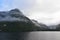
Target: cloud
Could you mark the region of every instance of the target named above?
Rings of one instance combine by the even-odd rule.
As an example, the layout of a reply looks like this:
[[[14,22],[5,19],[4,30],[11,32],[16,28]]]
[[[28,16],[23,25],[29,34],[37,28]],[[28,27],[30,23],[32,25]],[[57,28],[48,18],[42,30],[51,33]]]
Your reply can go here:
[[[60,0],[36,0],[36,2],[34,6],[30,11],[29,16],[30,14],[29,18],[31,18],[37,20],[42,23],[44,23],[48,25],[56,24],[60,23],[60,17],[59,19],[60,15]]]
[[[6,2],[5,0],[2,6],[2,10],[6,10],[15,8],[19,8],[24,14],[25,15],[31,19],[34,19],[42,23],[44,23],[48,25],[52,24],[56,24],[60,23],[60,17],[59,19],[60,15],[60,0],[11,0],[7,2],[7,0]],[[0,6],[0,8],[1,8],[1,7]]]

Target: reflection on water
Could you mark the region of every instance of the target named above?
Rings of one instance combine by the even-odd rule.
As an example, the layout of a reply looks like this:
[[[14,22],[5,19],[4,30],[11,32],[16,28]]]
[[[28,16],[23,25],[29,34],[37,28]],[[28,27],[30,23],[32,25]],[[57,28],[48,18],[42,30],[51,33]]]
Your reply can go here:
[[[60,40],[60,32],[54,32],[50,31],[52,32],[46,31],[48,32],[42,31],[38,32],[18,32],[20,33],[16,32],[0,32],[0,40]]]
[[[25,40],[28,34],[27,32],[0,32],[0,40]]]

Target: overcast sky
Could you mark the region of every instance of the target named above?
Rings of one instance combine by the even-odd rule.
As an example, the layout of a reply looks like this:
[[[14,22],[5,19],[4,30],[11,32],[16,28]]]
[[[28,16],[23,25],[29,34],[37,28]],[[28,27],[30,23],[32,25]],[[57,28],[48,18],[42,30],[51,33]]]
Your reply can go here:
[[[52,24],[56,24],[60,23],[60,0],[0,0],[0,11],[2,11],[6,10],[4,11],[16,8],[20,9],[24,14],[25,15],[31,19],[34,19],[40,22],[48,25]]]

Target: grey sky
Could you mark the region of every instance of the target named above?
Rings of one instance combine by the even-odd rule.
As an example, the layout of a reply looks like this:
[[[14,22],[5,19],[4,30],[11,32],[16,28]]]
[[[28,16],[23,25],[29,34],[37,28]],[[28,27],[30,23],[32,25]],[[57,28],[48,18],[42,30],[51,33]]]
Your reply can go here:
[[[17,8],[19,8],[24,14],[25,15],[31,19],[34,19],[42,23],[48,24],[48,25],[52,24],[56,24],[60,23],[60,0],[11,0],[10,3],[8,1],[7,3],[5,2],[4,1],[2,9],[5,10]],[[1,8],[1,7],[0,6],[0,8]]]

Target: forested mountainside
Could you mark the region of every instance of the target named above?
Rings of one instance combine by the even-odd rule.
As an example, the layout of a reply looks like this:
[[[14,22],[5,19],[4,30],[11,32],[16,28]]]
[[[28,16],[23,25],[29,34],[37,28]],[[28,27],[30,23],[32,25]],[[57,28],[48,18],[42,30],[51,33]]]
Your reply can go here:
[[[60,25],[55,25],[57,26],[56,29],[53,29],[53,26],[51,30],[47,25],[40,23],[35,20],[30,19],[24,15],[23,14],[19,9],[13,9],[9,11],[0,11],[0,31],[7,32],[22,32],[35,31],[47,31],[56,30],[60,30],[60,26],[59,28]]]

